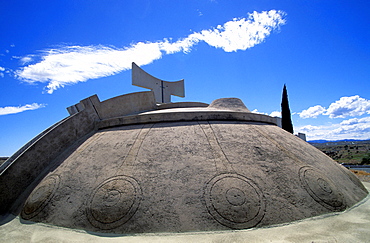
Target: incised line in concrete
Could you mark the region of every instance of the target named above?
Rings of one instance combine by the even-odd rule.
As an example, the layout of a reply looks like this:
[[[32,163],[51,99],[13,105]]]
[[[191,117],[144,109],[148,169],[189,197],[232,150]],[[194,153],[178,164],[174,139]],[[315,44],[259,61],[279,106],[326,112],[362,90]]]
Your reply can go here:
[[[136,137],[134,142],[126,156],[121,165],[117,170],[116,175],[120,172],[123,165],[125,165],[125,174],[127,174],[127,168],[128,168],[133,165],[136,160],[138,153],[140,149],[145,138],[149,132],[150,130],[154,125],[155,124],[144,124]]]
[[[219,142],[211,125],[209,122],[205,121],[199,121],[198,123],[206,137],[210,146],[213,151],[216,169],[219,173],[223,173],[226,172],[231,173],[235,173],[235,172],[225,154],[219,143]]]

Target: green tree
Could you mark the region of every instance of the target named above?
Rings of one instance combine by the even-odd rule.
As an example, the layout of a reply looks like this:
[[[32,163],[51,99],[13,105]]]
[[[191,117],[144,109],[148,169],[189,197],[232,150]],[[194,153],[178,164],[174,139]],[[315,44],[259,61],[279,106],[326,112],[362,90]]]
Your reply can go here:
[[[293,134],[293,127],[291,119],[291,115],[289,107],[288,96],[287,92],[286,85],[284,84],[282,96],[281,108],[282,120],[282,128],[287,131]]]
[[[361,165],[368,164],[370,164],[370,154],[367,154],[367,156],[362,158]]]

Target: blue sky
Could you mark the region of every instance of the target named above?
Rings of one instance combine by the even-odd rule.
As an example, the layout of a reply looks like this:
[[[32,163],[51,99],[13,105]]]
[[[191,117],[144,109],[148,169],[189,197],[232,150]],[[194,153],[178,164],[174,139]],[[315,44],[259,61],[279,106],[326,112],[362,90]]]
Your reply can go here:
[[[2,93],[0,97],[0,131],[2,135],[0,150],[0,156],[9,156],[40,132],[68,115],[66,108],[93,94],[97,94],[101,100],[128,93],[145,90],[131,85],[131,61],[135,62],[152,75],[167,81],[185,79],[185,98],[173,97],[172,102],[188,101],[211,102],[215,99],[229,97],[239,97],[251,111],[272,115],[279,115],[283,84],[287,85],[292,118],[295,132],[305,132],[308,139],[370,139],[370,17],[368,13],[370,2],[348,0],[273,1],[255,0],[137,0],[133,1],[111,0],[84,1],[80,0],[47,1],[43,0],[29,1],[2,1],[0,9],[0,85]]]

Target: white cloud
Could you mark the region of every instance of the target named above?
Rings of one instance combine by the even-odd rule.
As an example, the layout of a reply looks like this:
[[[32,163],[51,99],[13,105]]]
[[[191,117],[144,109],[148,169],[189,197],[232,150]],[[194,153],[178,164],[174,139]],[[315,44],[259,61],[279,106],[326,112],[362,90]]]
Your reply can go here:
[[[364,134],[368,134],[366,135],[370,136],[370,117],[366,117],[362,118],[359,118],[361,119],[355,118],[343,121],[339,124],[341,125],[337,130],[336,128],[335,132],[346,134],[351,133]]]
[[[360,119],[356,118],[345,120],[339,123],[320,126],[315,126],[309,125],[295,128],[295,131],[305,133],[308,140],[316,140],[320,139],[329,140],[354,139],[370,139],[370,117],[365,117]]]
[[[279,111],[274,111],[272,112],[271,112],[270,116],[275,117],[281,117],[281,112]]]
[[[267,113],[266,113],[258,111],[258,109],[255,109],[250,112],[259,114],[268,115]]]
[[[313,126],[311,125],[294,128],[298,132],[306,133],[308,140],[313,140],[322,139],[329,140],[352,139],[370,139],[370,117],[359,118],[354,116],[361,116],[365,114],[370,114],[370,101],[357,95],[348,97],[342,97],[338,100],[330,104],[329,108],[327,109],[319,105],[314,106],[299,113],[301,118],[315,118],[320,115],[330,116],[328,118],[336,118],[355,117],[338,123],[320,126]]]
[[[4,77],[4,73],[3,73],[5,70],[5,68],[0,66],[0,77]]]
[[[298,127],[297,129],[302,132],[306,132],[307,133],[319,130],[323,129],[322,128],[322,126],[304,125],[306,126]]]
[[[45,105],[44,104],[40,104],[35,103],[31,104],[28,104],[23,106],[13,107],[15,106],[4,107],[0,107],[0,115],[5,115],[19,113],[28,110],[33,110],[45,107]]]
[[[47,92],[51,93],[58,88],[95,78],[106,77],[131,68],[131,62],[135,62],[139,65],[145,65],[161,58],[163,54],[173,54],[181,51],[186,53],[191,51],[191,47],[202,41],[213,47],[220,48],[227,52],[245,50],[264,41],[267,36],[274,30],[285,24],[285,13],[281,11],[272,10],[259,13],[255,12],[249,14],[247,18],[234,19],[213,29],[193,33],[186,37],[175,42],[171,42],[167,39],[157,42],[140,42],[126,48],[118,48],[102,46],[69,46],[57,49],[53,49],[47,50],[42,53],[40,62],[22,68],[16,72],[16,76],[23,81],[30,83],[47,83],[46,88]],[[32,56],[28,56],[21,59],[25,63],[32,60]]]
[[[306,110],[304,110],[300,113],[298,113],[300,117],[304,119],[309,118],[315,118],[319,115],[323,114],[326,110],[325,108],[319,105],[317,105],[312,107],[311,107]]]
[[[259,114],[268,115],[274,117],[281,117],[281,112],[277,111],[274,111],[269,114],[264,112],[261,112],[256,109],[255,109],[250,112]]]
[[[76,46],[66,47],[62,49],[57,49],[49,50],[47,55],[43,57],[43,61],[39,63],[25,67],[21,72],[17,72],[17,75],[25,79],[28,83],[43,82],[48,82],[46,87],[48,94],[59,88],[69,84],[73,84],[95,78],[103,77],[115,74],[121,71],[131,68],[131,62],[133,61],[140,65],[148,64],[154,60],[158,59],[162,56],[159,47],[156,43],[142,43],[140,42],[130,48],[119,50],[108,47],[101,46],[93,47],[95,46],[84,47]]]
[[[356,116],[360,116],[366,113],[370,115],[370,100],[364,99],[357,95],[347,97],[342,97],[338,100],[331,104],[328,109],[325,108],[319,105],[314,106],[307,109],[299,113],[300,117],[304,119],[309,118],[315,118],[320,115],[327,115],[331,118],[344,118],[350,116],[354,117]]]
[[[24,57],[20,58],[20,61],[22,65],[24,65],[33,61],[32,55],[31,55]]]
[[[370,114],[370,101],[360,97],[357,95],[349,97],[342,97],[337,101],[331,104],[327,110],[325,114],[325,115],[329,115],[330,118],[344,118],[348,116],[360,116],[366,113]]]
[[[273,10],[269,11],[265,11],[260,13],[254,12],[247,18],[237,19],[236,18],[224,24],[223,26],[219,25],[216,29],[210,30],[204,30],[200,32],[199,39],[204,41],[208,44],[217,48],[222,48],[224,51],[229,52],[240,50],[245,50],[254,46],[262,42],[270,34],[272,30],[277,29],[281,25],[285,24],[285,21],[283,17],[285,14],[280,11]]]
[[[362,119],[354,118],[353,119],[345,120],[340,123],[342,125],[351,125],[359,123],[359,121]]]

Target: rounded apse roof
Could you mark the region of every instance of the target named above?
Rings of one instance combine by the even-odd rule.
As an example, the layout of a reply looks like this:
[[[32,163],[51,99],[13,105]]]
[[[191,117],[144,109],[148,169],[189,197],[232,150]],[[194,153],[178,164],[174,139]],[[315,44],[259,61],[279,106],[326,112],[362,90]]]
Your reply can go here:
[[[204,231],[253,228],[294,221],[349,208],[366,196],[367,192],[359,180],[346,169],[309,144],[277,126],[275,118],[250,112],[238,98],[216,100],[210,105],[192,104],[165,104],[161,108],[101,119],[95,123],[95,130],[79,139],[58,154],[48,169],[45,177],[37,183],[25,202],[21,212],[22,219],[96,232],[115,233],[170,232]]]

